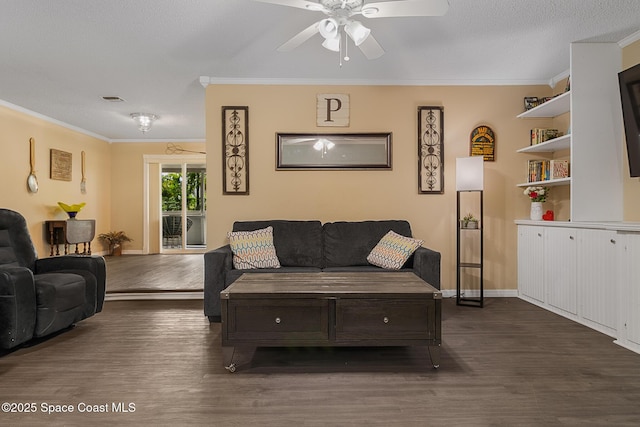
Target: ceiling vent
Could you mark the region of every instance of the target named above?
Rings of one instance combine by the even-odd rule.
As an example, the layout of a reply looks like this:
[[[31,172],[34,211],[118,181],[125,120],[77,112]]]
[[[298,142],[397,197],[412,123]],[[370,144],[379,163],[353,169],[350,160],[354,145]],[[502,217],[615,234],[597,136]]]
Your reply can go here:
[[[117,96],[103,96],[102,99],[109,102],[124,102],[125,100]]]

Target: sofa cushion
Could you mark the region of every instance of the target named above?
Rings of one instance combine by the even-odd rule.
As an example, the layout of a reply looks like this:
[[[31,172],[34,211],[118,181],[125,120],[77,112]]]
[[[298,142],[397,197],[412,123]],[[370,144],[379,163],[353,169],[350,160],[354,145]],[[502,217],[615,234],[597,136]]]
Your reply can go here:
[[[252,269],[279,268],[280,264],[276,252],[273,240],[273,228],[270,226],[265,228],[252,231],[239,231],[229,232],[228,235],[233,256],[233,264],[235,269]]]
[[[41,337],[63,329],[83,319],[85,296],[85,281],[83,277],[75,274],[65,273],[46,273],[34,275],[36,295],[36,320],[34,336]]]
[[[279,261],[281,266],[300,267],[313,267],[320,268],[322,265],[322,225],[320,221],[271,220],[265,220],[261,221],[238,221],[233,224],[233,231],[248,231],[273,226],[273,239]]]
[[[380,221],[342,222],[325,223],[323,227],[324,237],[324,267],[363,266],[370,266],[367,257],[383,236],[391,230],[403,236],[412,237],[409,223],[404,220],[382,220]]]
[[[418,247],[422,245],[423,241],[399,235],[393,231],[389,231],[378,243],[367,257],[368,262],[373,265],[387,269],[400,270],[405,263]]]
[[[36,252],[28,230],[25,218],[17,212],[6,209],[0,209],[0,246],[3,252],[0,256],[0,264],[6,264],[12,266],[20,266],[29,268],[31,271],[35,271],[35,262],[37,258]]]

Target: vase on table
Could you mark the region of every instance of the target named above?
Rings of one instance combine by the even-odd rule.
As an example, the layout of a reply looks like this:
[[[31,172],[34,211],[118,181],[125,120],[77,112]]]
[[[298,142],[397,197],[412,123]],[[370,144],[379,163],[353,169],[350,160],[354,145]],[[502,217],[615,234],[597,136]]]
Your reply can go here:
[[[542,202],[531,202],[530,217],[531,220],[539,221],[542,220],[543,210],[542,206]]]

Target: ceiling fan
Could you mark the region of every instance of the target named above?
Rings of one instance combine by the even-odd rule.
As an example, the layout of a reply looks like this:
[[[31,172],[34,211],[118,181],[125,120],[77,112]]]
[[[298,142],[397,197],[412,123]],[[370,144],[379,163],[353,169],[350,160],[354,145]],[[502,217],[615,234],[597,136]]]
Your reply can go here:
[[[280,46],[277,50],[282,52],[291,51],[319,32],[325,40],[321,45],[331,51],[340,52],[340,66],[343,58],[347,62],[349,58],[347,51],[347,35],[368,59],[376,59],[383,55],[385,51],[371,34],[370,29],[366,27],[359,21],[353,19],[354,16],[360,15],[366,18],[402,17],[415,16],[442,16],[447,12],[449,5],[447,0],[405,0],[373,2],[369,3],[364,0],[320,0],[316,1],[298,0],[254,0],[260,2],[300,8],[311,11],[324,13],[327,17],[309,26]],[[345,52],[343,57],[343,48]]]

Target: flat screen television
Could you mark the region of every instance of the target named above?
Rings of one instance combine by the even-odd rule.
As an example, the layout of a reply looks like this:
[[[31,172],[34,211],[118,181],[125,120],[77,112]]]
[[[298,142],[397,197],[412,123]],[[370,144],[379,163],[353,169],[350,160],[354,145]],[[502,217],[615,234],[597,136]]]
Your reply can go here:
[[[618,73],[625,133],[630,173],[630,177],[640,177],[640,63],[630,68]]]

